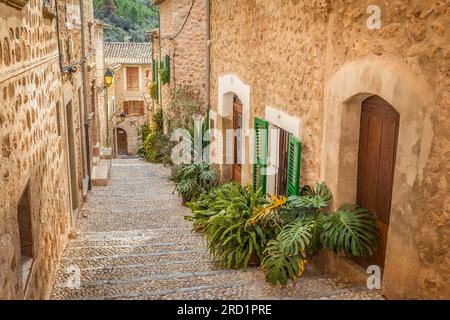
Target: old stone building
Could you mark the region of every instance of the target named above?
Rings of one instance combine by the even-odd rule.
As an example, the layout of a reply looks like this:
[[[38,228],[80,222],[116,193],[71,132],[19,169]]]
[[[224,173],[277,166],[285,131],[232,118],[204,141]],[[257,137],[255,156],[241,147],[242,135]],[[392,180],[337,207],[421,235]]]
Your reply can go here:
[[[450,37],[450,3],[446,1],[329,1],[211,0],[211,127],[219,129],[225,137],[225,129],[245,129],[270,127],[266,138],[267,154],[257,156],[267,159],[267,165],[275,171],[266,178],[265,186],[270,193],[287,194],[286,159],[290,158],[298,167],[300,181],[293,181],[294,187],[324,180],[333,192],[335,209],[346,202],[362,204],[376,214],[384,239],[374,261],[354,261],[330,253],[324,254],[317,263],[322,267],[354,279],[363,278],[365,271],[361,266],[376,264],[383,268],[382,292],[389,298],[446,298],[450,296],[449,250],[450,202]],[[223,165],[223,178],[235,180],[244,184],[251,182],[254,139],[253,134],[243,134],[231,140],[231,145],[215,144],[215,161],[225,163],[225,156],[232,154],[233,164]]]
[[[98,123],[96,108],[98,93],[95,83],[95,57],[93,53],[94,20],[91,1],[73,1],[1,0],[0,5],[0,138],[1,142],[0,165],[0,299],[41,299],[49,296],[59,261],[69,233],[76,222],[79,210],[89,187],[89,176],[92,152],[98,136],[96,130]]]
[[[153,50],[153,61],[154,69],[160,69],[164,67],[169,69],[169,82],[164,84],[161,80],[158,72],[153,76],[153,80],[156,84],[158,92],[157,101],[166,111],[176,88],[184,87],[196,94],[201,104],[206,106],[208,101],[207,70],[207,49],[206,4],[206,0],[153,0],[153,6],[159,6],[160,24],[159,29],[151,31]]]
[[[152,74],[151,45],[147,43],[105,43],[105,62],[106,68],[112,70],[114,74],[114,80],[112,86],[108,88],[108,100],[109,140],[107,145],[112,147],[114,155],[136,155],[141,147],[142,141],[139,140],[139,129],[146,123],[150,123],[153,103],[148,93],[149,80],[151,81]]]

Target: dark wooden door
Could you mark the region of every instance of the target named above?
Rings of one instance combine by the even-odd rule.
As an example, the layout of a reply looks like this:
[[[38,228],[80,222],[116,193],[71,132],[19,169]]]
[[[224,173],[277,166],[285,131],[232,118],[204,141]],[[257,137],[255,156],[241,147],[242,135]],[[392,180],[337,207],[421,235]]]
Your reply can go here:
[[[276,182],[276,195],[281,196],[286,196],[287,186],[287,177],[288,155],[288,132],[280,128],[276,128],[279,130],[279,144],[278,149],[279,151],[278,164]]]
[[[240,184],[241,183],[242,167],[243,160],[242,157],[242,145],[243,141],[242,128],[242,104],[239,99],[235,95],[233,105],[233,127],[235,132],[234,143],[234,161],[232,171],[233,181],[234,181]]]
[[[365,100],[362,105],[359,154],[358,163],[357,198],[357,203],[361,206],[367,209],[376,216],[380,231],[380,239],[377,252],[373,256],[363,259],[356,259],[357,262],[366,267],[373,264],[384,267],[388,230],[392,197],[393,181],[394,177],[400,114],[387,102],[376,95]]]
[[[117,141],[118,155],[128,155],[128,149],[127,134],[123,129],[117,128]]]

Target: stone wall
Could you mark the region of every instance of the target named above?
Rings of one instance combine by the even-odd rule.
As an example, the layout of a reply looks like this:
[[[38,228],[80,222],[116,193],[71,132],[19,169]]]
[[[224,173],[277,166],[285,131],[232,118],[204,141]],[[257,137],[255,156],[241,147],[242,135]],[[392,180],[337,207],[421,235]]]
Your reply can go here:
[[[115,98],[115,109],[114,116],[111,108],[110,115],[112,118],[110,129],[110,138],[112,139],[113,153],[116,154],[115,135],[116,135],[115,128],[118,127],[126,131],[128,142],[128,153],[131,155],[136,155],[143,144],[139,139],[139,128],[146,123],[150,123],[151,117],[151,106],[147,105],[144,96],[148,91],[148,81],[151,80],[151,65],[121,65],[120,68],[114,71],[114,85],[109,90],[110,107],[112,108],[112,99]],[[133,115],[127,116],[123,122],[121,120],[119,116],[123,110],[124,101],[144,101],[145,109],[145,115]],[[139,90],[132,91],[126,88],[126,67],[138,67],[140,80]]]
[[[58,56],[58,45],[56,29],[56,19],[51,15],[43,15],[41,1],[31,0],[20,10],[0,2],[1,17],[0,22],[0,139],[1,143],[0,166],[0,299],[44,299],[49,297],[58,265],[73,221],[71,206],[70,178],[68,166],[67,149],[66,104],[71,100],[74,113],[74,125],[78,134],[82,128],[80,121],[80,111],[77,92],[81,84],[80,71],[62,76]],[[33,262],[27,284],[23,283],[18,210],[19,201],[27,185],[30,187],[31,227]],[[75,139],[77,144],[78,192],[82,194],[82,139]],[[80,57],[79,47],[73,47],[69,56],[69,47],[65,44],[63,64],[66,65]],[[76,44],[80,31],[70,31],[63,27],[59,36],[68,44],[69,33]],[[66,4],[59,1],[61,27],[66,25]]]
[[[217,112],[222,97],[218,96],[220,76],[233,75],[250,88],[250,118],[246,119],[251,127],[253,116],[265,117],[266,107],[273,107],[301,120],[302,160],[301,184],[312,183],[322,179],[332,186],[336,201],[345,197],[343,190],[336,188],[342,169],[326,160],[336,152],[346,152],[326,137],[341,135],[341,127],[330,129],[329,123],[338,123],[347,100],[337,104],[339,92],[350,92],[349,87],[355,86],[354,95],[378,94],[398,108],[412,97],[420,97],[401,113],[401,126],[411,129],[410,135],[418,138],[413,149],[400,146],[397,159],[394,197],[388,243],[384,284],[384,293],[391,298],[448,298],[450,294],[449,279],[450,173],[448,158],[450,154],[450,43],[450,3],[446,1],[355,1],[307,0],[303,1],[235,0],[222,1],[212,0],[212,89],[212,108]],[[372,13],[367,13],[371,4],[378,5],[381,10],[381,29],[369,30],[367,22]],[[251,178],[251,167],[246,165],[245,176]],[[225,118],[217,126],[224,128],[228,123]],[[247,144],[251,151],[251,137]],[[341,95],[348,100],[354,97]],[[348,153],[347,160],[355,154]]]
[[[202,105],[206,105],[205,101],[206,75],[206,0],[197,0],[194,2],[190,0],[165,0],[160,5],[160,17],[161,45],[162,49],[159,51],[159,39],[153,39],[153,50],[155,59],[159,59],[161,52],[161,59],[164,63],[166,54],[170,55],[171,65],[171,83],[163,86],[162,90],[162,109],[166,111],[174,93],[174,88],[185,87],[197,94],[198,98]],[[168,124],[166,120],[164,124],[166,134],[168,129]],[[156,37],[156,32],[152,34]]]

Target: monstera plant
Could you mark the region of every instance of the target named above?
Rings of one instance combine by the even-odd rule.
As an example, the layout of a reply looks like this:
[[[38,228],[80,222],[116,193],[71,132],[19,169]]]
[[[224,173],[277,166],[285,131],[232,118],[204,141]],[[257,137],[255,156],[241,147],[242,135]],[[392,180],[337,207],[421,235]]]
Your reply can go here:
[[[294,281],[303,274],[305,264],[309,258],[323,248],[327,248],[337,253],[343,253],[349,256],[369,256],[373,254],[377,247],[379,232],[374,216],[367,210],[356,205],[352,204],[345,205],[335,212],[330,214],[326,214],[323,210],[331,204],[332,198],[331,193],[324,183],[318,183],[315,188],[308,186],[303,188],[299,196],[294,196],[287,199],[286,205],[277,207],[265,218],[281,222],[283,225],[275,239],[268,242],[262,266],[266,273],[266,280],[274,285],[278,283],[286,286],[288,279]]]

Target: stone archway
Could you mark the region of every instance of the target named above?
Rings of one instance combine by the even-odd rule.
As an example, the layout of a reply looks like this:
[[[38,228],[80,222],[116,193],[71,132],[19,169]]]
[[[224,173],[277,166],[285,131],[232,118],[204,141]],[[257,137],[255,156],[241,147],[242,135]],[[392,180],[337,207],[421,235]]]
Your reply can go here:
[[[422,180],[424,167],[430,155],[433,130],[430,116],[433,106],[432,91],[428,84],[413,73],[403,64],[376,58],[371,58],[347,64],[327,81],[325,88],[324,115],[321,166],[321,178],[326,181],[335,196],[333,206],[337,207],[348,202],[356,202],[358,158],[361,103],[370,96],[377,95],[391,104],[400,114],[400,123],[392,199],[391,216],[386,252],[386,260],[383,282],[383,291],[389,297],[399,297],[406,296],[406,292],[416,284],[415,275],[419,267],[417,250],[414,246],[412,236],[418,229],[418,213],[409,205],[414,194],[414,185]]]
[[[117,146],[117,153],[119,156],[122,155],[128,155],[128,135],[126,131],[123,129],[118,127],[116,128],[116,132],[117,138],[116,136]]]

